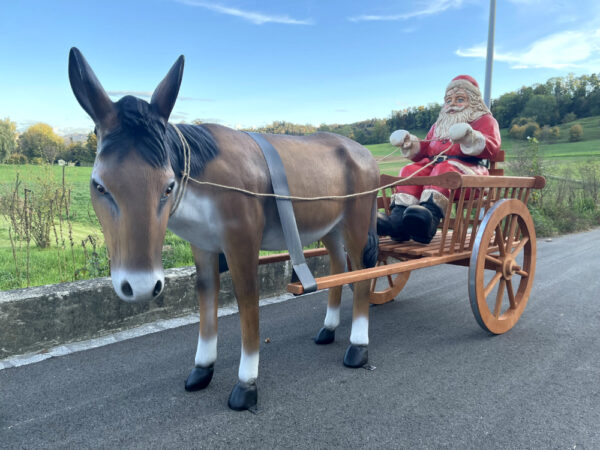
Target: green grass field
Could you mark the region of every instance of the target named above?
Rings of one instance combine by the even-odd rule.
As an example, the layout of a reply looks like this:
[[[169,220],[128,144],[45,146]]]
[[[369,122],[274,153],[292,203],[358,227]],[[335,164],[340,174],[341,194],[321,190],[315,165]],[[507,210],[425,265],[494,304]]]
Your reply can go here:
[[[64,167],[65,186],[71,189],[73,217],[69,224],[63,220],[62,234],[57,223],[58,246],[56,237],[51,233],[52,246],[46,249],[39,249],[32,243],[29,253],[29,285],[34,286],[106,275],[106,252],[101,231],[92,208],[89,196],[89,183],[92,167]],[[573,123],[561,125],[561,138],[554,144],[540,143],[540,149],[548,174],[560,173],[563,169],[594,161],[600,162],[600,116],[574,121],[581,124],[584,130],[583,140],[575,143],[568,142],[568,130]],[[9,222],[4,215],[0,215],[0,290],[12,289],[26,286],[27,251],[24,242],[16,243],[14,251],[9,238]],[[57,166],[51,167],[28,165],[20,166],[0,165],[0,195],[7,195],[17,176],[27,187],[35,192],[42,180],[53,179],[58,187],[62,181],[63,169]],[[165,241],[163,261],[166,268],[183,266],[193,264],[193,259],[188,244],[168,231]],[[367,146],[379,163],[382,173],[397,175],[401,167],[409,162],[388,143]],[[506,130],[502,130],[503,145],[508,162],[525,142],[511,139]],[[92,255],[92,248],[88,236],[97,241],[97,256]],[[426,134],[426,130],[412,131],[422,139]],[[16,256],[20,274],[16,274],[14,254]],[[87,239],[85,249],[81,242]]]

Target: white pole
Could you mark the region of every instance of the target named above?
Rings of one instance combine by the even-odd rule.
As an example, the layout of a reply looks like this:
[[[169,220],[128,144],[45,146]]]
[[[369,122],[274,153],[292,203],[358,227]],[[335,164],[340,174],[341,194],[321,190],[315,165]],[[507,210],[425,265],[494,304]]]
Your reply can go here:
[[[486,62],[485,89],[484,87],[484,103],[490,108],[491,96],[492,66],[493,66],[494,41],[495,27],[495,22],[496,0],[490,0],[489,26],[488,31],[488,40]]]

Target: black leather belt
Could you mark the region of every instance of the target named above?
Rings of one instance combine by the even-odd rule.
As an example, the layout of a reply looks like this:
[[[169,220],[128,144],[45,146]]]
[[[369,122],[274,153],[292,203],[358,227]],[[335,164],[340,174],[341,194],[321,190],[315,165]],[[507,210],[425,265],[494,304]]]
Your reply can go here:
[[[472,156],[445,155],[437,155],[428,157],[429,160],[434,162],[435,164],[443,162],[449,159],[456,159],[467,163],[480,165],[489,168],[489,162],[487,159],[483,159]]]
[[[294,271],[303,287],[304,293],[313,292],[317,290],[317,284],[305,260],[291,200],[285,199],[277,198],[276,203],[286,244],[288,248]],[[270,173],[273,190],[276,195],[289,196],[290,194],[286,173],[280,156],[276,149],[261,134],[250,132],[246,133],[252,137],[261,149],[265,158]]]

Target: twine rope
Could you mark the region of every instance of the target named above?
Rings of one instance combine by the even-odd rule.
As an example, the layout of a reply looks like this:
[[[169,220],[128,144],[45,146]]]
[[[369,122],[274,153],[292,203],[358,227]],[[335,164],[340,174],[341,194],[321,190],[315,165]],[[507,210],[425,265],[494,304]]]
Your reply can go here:
[[[407,177],[403,177],[389,184],[365,191],[344,195],[335,195],[311,197],[307,197],[269,193],[263,193],[255,192],[241,188],[207,181],[198,180],[189,176],[191,152],[188,142],[177,127],[173,126],[177,133],[182,143],[184,152],[184,167],[181,184],[177,191],[175,201],[171,211],[171,216],[179,206],[182,197],[189,181],[199,185],[211,186],[222,189],[229,190],[260,198],[271,198],[288,200],[303,201],[340,200],[370,195],[384,189],[393,187],[402,182],[412,178],[428,167],[436,163],[434,159]],[[448,147],[438,154],[438,157],[446,153],[452,147],[452,141]],[[422,142],[445,141],[441,139],[432,139],[430,140],[419,140]],[[387,157],[396,152],[396,151],[385,157]]]

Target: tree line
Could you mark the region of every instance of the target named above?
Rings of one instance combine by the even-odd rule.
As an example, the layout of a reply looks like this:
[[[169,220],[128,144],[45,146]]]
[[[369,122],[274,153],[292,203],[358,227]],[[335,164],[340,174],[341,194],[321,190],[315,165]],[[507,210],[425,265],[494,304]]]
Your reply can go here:
[[[523,87],[516,91],[508,92],[493,100],[490,109],[502,128],[510,128],[512,137],[524,139],[528,136],[550,141],[557,139],[559,134],[558,124],[571,122],[579,118],[600,115],[600,75],[594,74],[576,77],[571,74],[565,77],[554,77],[541,84]],[[275,122],[269,126],[256,129],[253,131],[288,134],[304,134],[319,131],[330,131],[347,136],[364,145],[376,144],[386,142],[391,132],[398,129],[427,131],[436,121],[441,109],[441,104],[433,103],[426,106],[411,107],[391,112],[387,119],[372,119],[344,125],[333,124],[329,125],[323,124],[318,127],[307,125],[301,126],[287,122]],[[577,140],[580,135],[580,127],[575,126],[570,135],[570,140]]]
[[[594,74],[576,77],[572,74],[565,77],[554,77],[541,84],[523,87],[516,91],[509,92],[492,101],[491,110],[501,128],[508,128],[511,136],[518,139],[533,137],[551,142],[559,137],[558,124],[571,122],[579,118],[600,115],[600,75]],[[15,123],[6,118],[0,120],[0,162],[19,163],[54,162],[59,159],[90,165],[94,160],[96,149],[96,136],[91,131],[84,142],[73,141],[67,142],[55,133],[49,125],[42,123],[34,124],[21,134],[17,133]],[[349,124],[300,125],[284,121],[275,121],[270,125],[250,130],[268,133],[298,135],[310,134],[319,131],[329,131],[346,136],[364,145],[377,144],[387,142],[391,132],[398,129],[427,131],[438,118],[441,107],[437,102],[424,106],[411,107],[392,112],[387,119],[371,119]],[[581,128],[575,124],[570,132],[570,140],[581,139]],[[202,123],[198,119],[192,123]]]
[[[21,134],[17,133],[16,124],[9,119],[10,118],[0,119],[0,162],[16,164],[34,163],[32,164],[54,163],[60,159],[78,164],[93,164],[96,152],[97,141],[94,132],[89,132],[84,142],[76,141],[71,139],[67,141],[62,137],[56,134],[50,125],[43,123],[37,123],[30,126]]]

